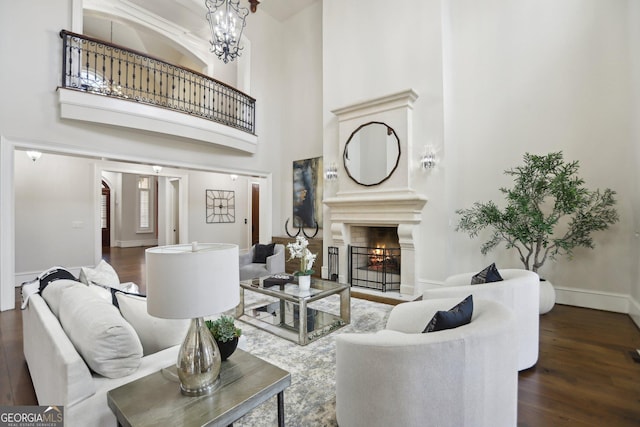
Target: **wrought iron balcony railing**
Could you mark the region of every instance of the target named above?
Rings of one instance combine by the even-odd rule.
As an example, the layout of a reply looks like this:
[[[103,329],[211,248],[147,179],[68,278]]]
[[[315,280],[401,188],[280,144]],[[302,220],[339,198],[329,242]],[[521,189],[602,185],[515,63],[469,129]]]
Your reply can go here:
[[[63,30],[59,33],[63,41],[62,87],[123,99],[166,108],[196,116],[239,129],[252,134],[255,134],[255,99],[228,85],[200,73],[177,66],[151,56],[110,43]]]

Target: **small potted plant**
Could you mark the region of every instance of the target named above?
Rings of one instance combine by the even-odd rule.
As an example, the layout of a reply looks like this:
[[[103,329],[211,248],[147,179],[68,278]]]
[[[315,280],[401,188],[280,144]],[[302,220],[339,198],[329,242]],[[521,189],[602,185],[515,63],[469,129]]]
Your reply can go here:
[[[298,285],[301,290],[308,290],[310,286],[310,276],[315,272],[312,268],[316,258],[317,254],[311,253],[307,246],[308,246],[308,241],[302,236],[296,236],[296,242],[287,244],[290,254],[289,260],[297,258],[300,259],[300,269],[293,274],[298,277]]]
[[[237,346],[239,337],[241,336],[241,330],[235,326],[234,319],[232,316],[222,315],[221,317],[215,320],[206,320],[205,322],[207,327],[212,334],[220,351],[222,361],[226,360],[235,350]]]

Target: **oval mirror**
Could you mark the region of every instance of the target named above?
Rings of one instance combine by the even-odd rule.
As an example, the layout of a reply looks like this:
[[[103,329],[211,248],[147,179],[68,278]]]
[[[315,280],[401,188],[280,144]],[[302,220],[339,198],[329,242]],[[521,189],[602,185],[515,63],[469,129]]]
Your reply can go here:
[[[350,136],[345,146],[343,155],[344,165],[349,177],[360,185],[369,186],[377,185],[389,178],[398,166],[400,155],[400,141],[393,128],[381,122],[369,122],[358,127]]]

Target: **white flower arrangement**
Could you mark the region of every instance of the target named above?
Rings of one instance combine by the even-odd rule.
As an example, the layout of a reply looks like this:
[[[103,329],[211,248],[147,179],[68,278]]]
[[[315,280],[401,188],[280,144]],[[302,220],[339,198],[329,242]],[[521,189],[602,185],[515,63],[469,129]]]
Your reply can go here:
[[[294,273],[294,275],[310,275],[314,273],[313,267],[317,254],[312,254],[308,248],[308,242],[304,236],[297,236],[295,241],[286,245],[290,253],[289,260],[299,258],[300,260],[300,270]]]

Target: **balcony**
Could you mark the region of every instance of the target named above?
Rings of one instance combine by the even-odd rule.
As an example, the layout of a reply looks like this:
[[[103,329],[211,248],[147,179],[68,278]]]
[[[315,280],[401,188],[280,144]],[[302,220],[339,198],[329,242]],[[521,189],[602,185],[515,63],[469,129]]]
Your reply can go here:
[[[255,99],[228,85],[202,74],[114,44],[63,30],[59,33],[63,41],[62,75],[59,96],[62,118],[88,121],[149,131],[208,142],[252,153],[256,151],[257,137],[255,133]]]

